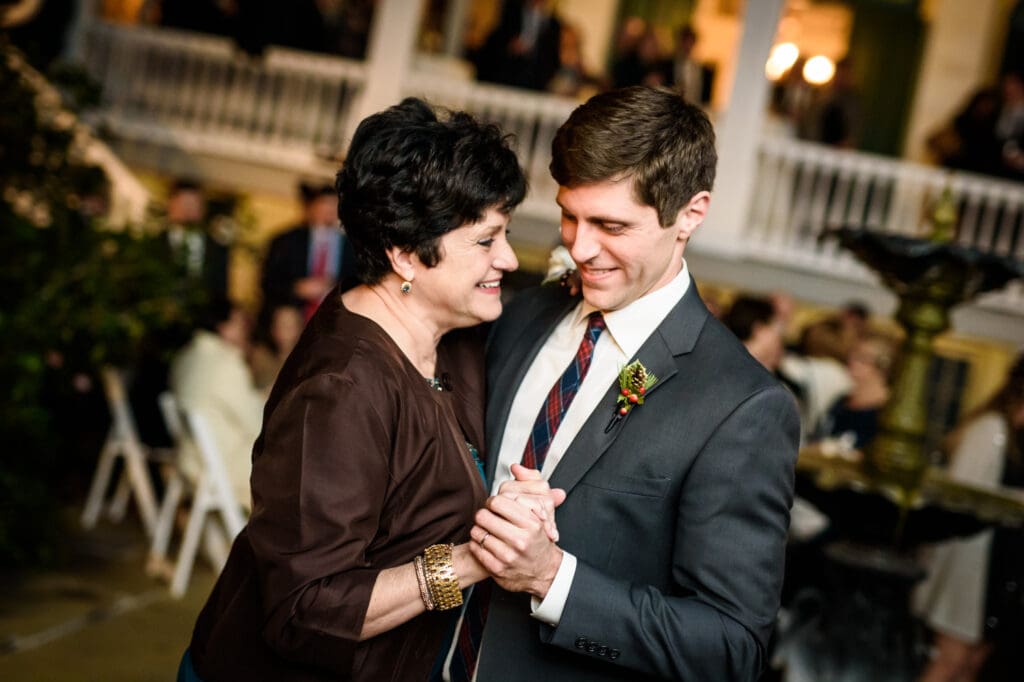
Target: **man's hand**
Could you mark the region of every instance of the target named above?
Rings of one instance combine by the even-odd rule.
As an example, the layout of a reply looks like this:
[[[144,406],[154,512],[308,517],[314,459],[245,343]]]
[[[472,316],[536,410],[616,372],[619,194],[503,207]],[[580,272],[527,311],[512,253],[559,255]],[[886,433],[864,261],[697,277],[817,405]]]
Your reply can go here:
[[[296,296],[306,301],[319,301],[328,293],[335,283],[332,278],[325,276],[309,276],[296,281],[294,285],[293,290]]]
[[[565,500],[565,491],[551,488],[541,478],[539,472],[514,464],[511,470],[516,479],[501,485],[498,495],[489,498],[484,508],[477,512],[476,525],[470,533],[474,542],[470,546],[473,555],[495,578],[504,589],[517,592],[527,592],[541,599],[545,597],[561,563],[562,551],[554,544],[558,537],[557,528],[554,524],[554,509]]]

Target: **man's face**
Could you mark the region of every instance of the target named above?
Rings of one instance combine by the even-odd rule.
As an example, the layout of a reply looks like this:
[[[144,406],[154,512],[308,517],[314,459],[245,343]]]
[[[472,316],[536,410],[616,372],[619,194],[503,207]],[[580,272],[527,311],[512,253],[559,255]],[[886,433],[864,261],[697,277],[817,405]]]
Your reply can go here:
[[[308,223],[312,225],[323,226],[330,226],[338,224],[338,201],[337,196],[331,195],[320,195],[309,202],[307,206],[307,213],[306,218]]]
[[[191,189],[186,190],[179,190],[168,199],[167,210],[167,215],[169,222],[177,224],[194,224],[202,221],[205,213],[205,201],[201,193]]]
[[[655,208],[637,202],[633,195],[631,178],[598,182],[574,187],[560,187],[556,200],[562,210],[561,229],[562,240],[578,267],[584,299],[598,310],[609,311],[621,309],[646,294],[667,284],[680,272],[686,239],[703,217],[703,208],[694,209],[694,201],[705,207],[709,193],[701,192],[680,211],[672,225],[661,227]]]

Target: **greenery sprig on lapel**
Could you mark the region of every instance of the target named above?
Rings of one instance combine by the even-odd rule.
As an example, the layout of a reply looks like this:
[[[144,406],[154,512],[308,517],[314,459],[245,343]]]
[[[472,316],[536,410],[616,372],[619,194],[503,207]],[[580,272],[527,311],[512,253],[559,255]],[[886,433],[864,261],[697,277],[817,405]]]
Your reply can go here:
[[[646,392],[656,383],[657,378],[654,374],[649,372],[638,359],[622,368],[619,377],[620,394],[617,399],[617,416],[625,416],[636,406],[643,404]]]

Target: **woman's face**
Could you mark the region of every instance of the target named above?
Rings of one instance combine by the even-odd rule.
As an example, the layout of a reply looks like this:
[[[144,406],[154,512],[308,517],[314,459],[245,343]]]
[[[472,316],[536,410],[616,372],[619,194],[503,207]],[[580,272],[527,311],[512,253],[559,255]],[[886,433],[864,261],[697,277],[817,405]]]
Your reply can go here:
[[[421,299],[430,314],[436,316],[434,321],[442,330],[471,326],[496,319],[501,314],[501,283],[504,273],[514,271],[518,266],[518,261],[507,239],[508,215],[490,207],[479,222],[466,224],[444,235],[440,241],[440,262],[430,269],[417,261],[411,296]]]
[[[868,381],[880,381],[885,382],[885,373],[879,368],[881,350],[869,342],[863,342],[856,345],[848,357],[847,367],[851,378],[855,383],[862,383]]]

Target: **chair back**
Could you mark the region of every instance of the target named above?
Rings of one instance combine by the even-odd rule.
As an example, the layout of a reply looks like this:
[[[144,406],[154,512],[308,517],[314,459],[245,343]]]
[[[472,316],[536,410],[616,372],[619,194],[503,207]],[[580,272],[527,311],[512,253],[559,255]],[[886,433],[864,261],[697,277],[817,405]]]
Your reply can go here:
[[[221,513],[231,540],[240,533],[245,523],[241,507],[233,490],[222,455],[205,416],[202,411],[194,408],[183,408],[181,412],[183,417],[182,423],[187,425],[187,431],[195,444],[202,463],[204,483],[209,485],[216,501],[215,506]]]

